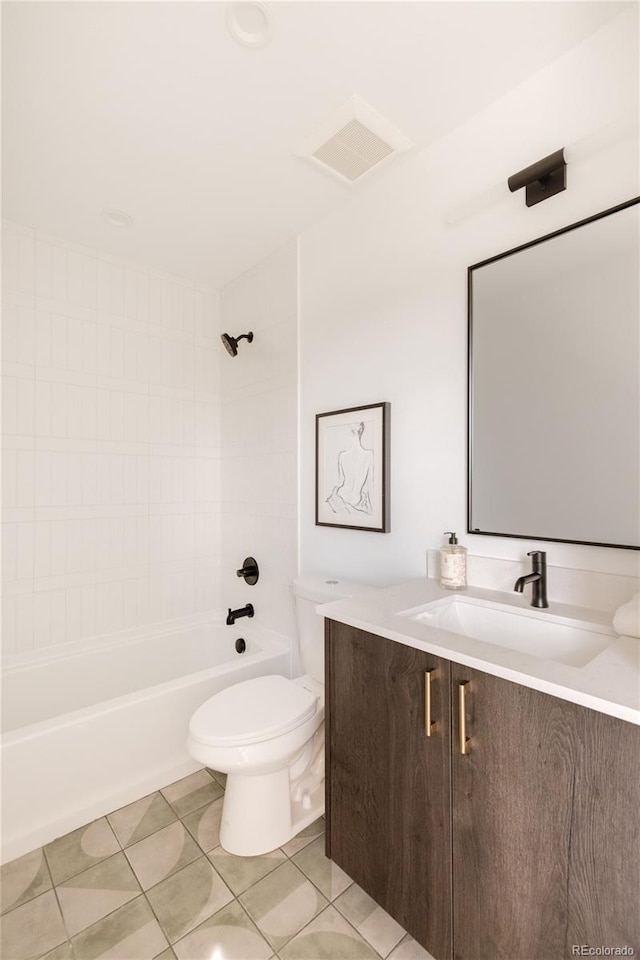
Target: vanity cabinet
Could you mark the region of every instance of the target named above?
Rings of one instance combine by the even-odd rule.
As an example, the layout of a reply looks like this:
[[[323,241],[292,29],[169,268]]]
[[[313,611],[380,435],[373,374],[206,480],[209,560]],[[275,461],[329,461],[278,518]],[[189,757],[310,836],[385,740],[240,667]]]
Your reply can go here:
[[[603,714],[576,707],[581,716],[580,745],[575,771],[568,896],[567,956],[573,943],[583,943],[633,947],[635,958],[640,952],[640,727]]]
[[[327,854],[438,960],[566,960],[576,945],[640,948],[638,927],[640,888],[638,817],[640,728],[537,691],[332,621],[326,621]]]
[[[428,946],[438,959],[451,956],[451,795],[449,733],[451,705],[448,661],[331,621],[327,629],[325,680],[327,704],[325,733],[327,749],[327,855],[341,866],[376,902],[389,912],[418,942]],[[425,735],[425,724],[432,722],[430,738]]]
[[[574,763],[579,735],[573,705],[485,673],[451,663],[454,706],[452,756],[452,799],[453,901],[456,960],[557,960],[565,957],[566,895],[568,876]],[[469,737],[462,755],[461,736]],[[459,708],[464,695],[464,720]]]

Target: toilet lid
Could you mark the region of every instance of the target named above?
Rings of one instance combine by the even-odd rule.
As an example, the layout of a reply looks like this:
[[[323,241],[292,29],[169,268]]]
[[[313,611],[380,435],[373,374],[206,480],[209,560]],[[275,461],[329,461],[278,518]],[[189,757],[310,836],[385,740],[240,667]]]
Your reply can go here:
[[[316,697],[308,690],[279,675],[270,675],[247,680],[226,688],[208,700],[194,713],[190,723],[190,735],[196,739],[211,744],[237,746],[266,740],[295,728],[312,716],[316,708]]]

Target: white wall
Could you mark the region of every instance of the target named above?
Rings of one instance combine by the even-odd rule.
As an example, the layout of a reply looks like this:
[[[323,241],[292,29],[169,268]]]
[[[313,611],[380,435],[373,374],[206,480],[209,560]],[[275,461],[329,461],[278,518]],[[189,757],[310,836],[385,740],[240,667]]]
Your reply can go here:
[[[497,557],[523,557],[531,542],[466,535],[466,266],[638,195],[638,148],[633,137],[569,166],[567,191],[535,207],[526,208],[523,192],[511,195],[506,188],[506,177],[562,146],[572,144],[638,106],[637,13],[636,9],[624,14],[575,49],[429,149],[400,161],[381,182],[304,234],[300,240],[301,436],[301,570],[330,573],[375,584],[396,582],[426,573],[425,550],[442,544],[442,531],[456,529],[472,553]],[[391,401],[391,534],[352,532],[314,526],[314,415],[319,412],[381,401]],[[637,555],[628,551],[550,543],[546,547],[552,564],[631,575],[637,571]],[[503,193],[485,211],[451,225],[446,220],[449,210],[501,183]]]
[[[3,236],[3,479],[4,653],[19,653],[167,620],[219,607],[220,403],[218,300],[214,290],[103,255],[8,223]]]
[[[221,328],[233,336],[253,331],[254,342],[241,341],[236,358],[222,354],[222,425],[223,447],[222,480],[222,606],[240,607],[251,601],[256,611],[255,623],[291,638],[295,635],[290,583],[297,570],[297,245],[291,243],[235,280],[221,294]],[[251,588],[234,573],[249,554],[257,559],[260,570],[259,582]],[[240,637],[244,620],[239,620],[235,629]]]

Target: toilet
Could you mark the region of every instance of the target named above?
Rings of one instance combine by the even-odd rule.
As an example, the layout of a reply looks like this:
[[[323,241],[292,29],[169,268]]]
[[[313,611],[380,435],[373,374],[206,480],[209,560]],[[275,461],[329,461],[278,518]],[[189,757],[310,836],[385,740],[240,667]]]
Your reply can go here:
[[[301,576],[293,581],[300,660],[304,674],[292,680],[279,675],[262,676],[237,683],[217,693],[196,710],[189,723],[188,750],[192,757],[207,767],[227,774],[220,830],[220,844],[229,853],[241,856],[259,855],[278,848],[324,813],[324,619],[315,612],[319,604],[372,591],[371,587],[331,578]]]

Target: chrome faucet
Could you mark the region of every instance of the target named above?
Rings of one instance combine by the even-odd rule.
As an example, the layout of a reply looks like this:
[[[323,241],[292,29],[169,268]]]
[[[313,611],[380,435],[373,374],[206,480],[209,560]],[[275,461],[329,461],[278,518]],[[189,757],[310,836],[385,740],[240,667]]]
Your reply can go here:
[[[538,608],[546,608],[549,606],[547,598],[547,579],[546,552],[535,550],[526,554],[532,558],[532,572],[517,579],[514,586],[514,590],[519,593],[523,593],[525,584],[532,583],[532,593],[531,606]]]

